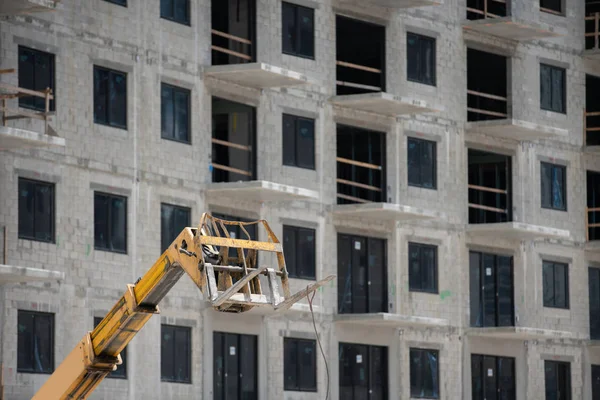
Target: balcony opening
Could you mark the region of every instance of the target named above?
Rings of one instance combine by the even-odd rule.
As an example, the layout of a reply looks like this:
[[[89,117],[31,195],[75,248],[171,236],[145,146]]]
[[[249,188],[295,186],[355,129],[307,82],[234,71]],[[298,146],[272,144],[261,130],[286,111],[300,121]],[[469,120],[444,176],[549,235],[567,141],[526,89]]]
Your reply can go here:
[[[469,223],[474,224],[507,222],[512,221],[511,202],[511,157],[505,155],[469,149],[468,154],[468,189]]]
[[[600,172],[588,171],[587,172],[587,237],[588,241],[600,240]]]
[[[212,101],[212,182],[226,182],[249,181],[255,179],[256,162],[255,145],[255,108],[242,104],[214,97]]]
[[[385,137],[384,133],[346,126],[338,125],[337,130],[337,204],[354,204],[359,203],[382,202],[386,201]]]
[[[223,65],[247,63],[253,62],[255,57],[255,0],[212,0],[212,43],[211,47],[212,53],[212,65]]]
[[[508,2],[495,0],[467,0],[467,20],[477,20],[491,18],[497,18],[504,17],[508,15],[507,6]]]
[[[600,77],[596,77],[591,75],[586,75],[586,99],[585,122],[585,138],[586,146],[600,146]]]
[[[346,17],[336,16],[336,73],[337,95],[362,94],[376,92],[385,92],[385,27]]]
[[[468,96],[467,115],[468,121],[479,121],[503,119],[508,119],[507,76],[508,62],[507,57],[473,49],[467,49],[467,92]]]
[[[563,0],[540,0],[539,7],[540,7],[540,11],[557,15],[563,15]]]
[[[586,0],[585,5],[585,46],[586,50],[600,50],[600,1],[596,0]]]

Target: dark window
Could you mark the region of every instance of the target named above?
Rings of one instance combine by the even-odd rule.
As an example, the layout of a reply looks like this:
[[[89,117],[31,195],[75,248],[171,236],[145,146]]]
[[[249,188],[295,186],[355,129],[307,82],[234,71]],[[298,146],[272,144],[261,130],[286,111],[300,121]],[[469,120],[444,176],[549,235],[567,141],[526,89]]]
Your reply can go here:
[[[408,138],[407,144],[408,148],[407,165],[408,163],[408,185],[432,189],[436,189],[436,142],[413,138]]]
[[[470,326],[476,327],[514,326],[513,285],[513,262],[512,257],[478,252],[470,252]]]
[[[567,210],[566,187],[566,167],[559,165],[541,162],[541,204],[542,208],[546,208],[565,211]]]
[[[589,313],[590,335],[591,340],[600,340],[600,268],[594,268],[590,267],[588,271],[589,297]]]
[[[160,17],[171,21],[186,25],[190,25],[190,0],[160,0]]]
[[[289,391],[304,391],[317,392],[316,354],[316,341],[312,340],[289,338],[284,338],[284,390]]]
[[[566,362],[551,361],[547,360],[545,362],[545,384],[546,400],[553,400],[557,399],[564,400],[571,400],[571,389],[570,364]]]
[[[436,41],[434,38],[412,33],[407,33],[407,80],[435,86],[436,84]]]
[[[438,293],[437,276],[437,246],[414,243],[408,243],[409,255],[409,287],[410,291],[418,291]]]
[[[512,220],[512,195],[511,191],[512,181],[511,156],[469,149],[468,154],[468,194],[469,224],[506,222]]]
[[[126,253],[127,249],[127,198],[120,196],[105,193],[95,192],[94,197],[94,223],[95,235],[94,237],[95,249],[116,252]]]
[[[541,64],[540,67],[541,109],[566,114],[566,69],[544,64]]]
[[[256,42],[255,38],[256,26],[256,0],[213,0],[211,3],[211,10],[212,52],[211,57],[212,61],[212,65],[221,65],[247,63],[255,61],[256,51]],[[234,35],[237,39],[230,39],[229,35]]]
[[[315,124],[313,119],[304,118],[286,114],[283,114],[283,164],[289,166],[293,166],[310,169],[315,169],[315,150],[314,146],[315,138],[314,136]]]
[[[565,0],[540,0],[540,9],[543,11],[560,14],[562,14],[562,2]]]
[[[567,264],[545,261],[543,261],[543,287],[544,307],[561,308],[569,309],[569,289],[568,268]]]
[[[600,400],[600,365],[592,365],[591,367],[592,383],[592,400]]]
[[[52,89],[52,94],[56,99],[55,86],[55,56],[52,54],[20,46],[19,47],[19,70],[18,75],[19,83],[19,87],[26,89],[38,91],[44,91],[48,88]],[[30,96],[19,98],[19,107],[29,108],[41,111],[45,111],[45,99],[40,97]],[[55,101],[51,100],[49,106],[50,111],[55,111]]]
[[[282,33],[283,53],[307,58],[314,59],[314,10],[310,8],[284,2],[282,2]]]
[[[54,314],[19,310],[18,313],[18,342],[17,346],[18,358],[17,371],[31,373],[52,373],[54,369]]]
[[[110,3],[111,3],[124,6],[126,7],[127,5],[127,0],[104,0],[106,1]]]
[[[588,225],[587,234],[587,241],[593,241],[600,240],[600,172],[592,171],[587,171],[587,207],[588,209],[586,213]]]
[[[315,238],[316,232],[314,229],[304,228],[284,225],[283,230],[283,245],[286,263],[286,267],[290,277],[309,279],[315,279],[316,251],[316,242]]]
[[[127,347],[125,347],[120,354],[122,360],[122,364],[118,366],[116,370],[110,373],[107,377],[112,378],[127,379]],[[94,327],[98,326],[98,324],[104,319],[101,317],[94,317]]]
[[[190,91],[186,89],[181,88],[162,83],[161,86],[161,132],[162,138],[178,141],[186,143],[190,143],[190,139],[189,135],[190,129]]]
[[[494,399],[503,400],[516,399],[515,366],[515,358],[500,357],[485,355],[471,355],[471,362],[472,392],[472,400],[479,400]]]
[[[509,65],[507,57],[470,48],[467,48],[467,121],[477,121],[507,119],[509,114],[508,105],[508,92],[507,88],[508,66]],[[485,0],[479,0],[481,3],[486,2],[488,6],[497,5],[506,6],[506,4]],[[478,0],[468,0],[469,2]]]
[[[339,314],[352,313],[370,313],[387,312],[387,273],[386,250],[386,240],[339,234],[338,239],[338,308]]]
[[[435,350],[420,349],[410,348],[410,371],[411,393],[411,398],[418,398],[439,399],[439,363],[438,361],[439,353]]]
[[[94,65],[94,123],[127,129],[127,77],[126,73],[95,66]]]
[[[187,327],[168,325],[161,325],[161,380],[164,381],[182,383],[191,383],[191,357],[192,353],[191,334],[191,328]]]
[[[226,333],[222,332],[214,332],[213,337],[213,357],[214,361],[213,370],[213,386],[214,398],[219,400],[224,399],[258,400],[258,378],[257,369],[258,365],[257,354],[257,336],[251,335]]]
[[[348,400],[386,400],[388,396],[388,351],[387,347],[363,345],[361,344],[339,343],[339,399]]]
[[[19,178],[18,186],[19,194],[18,213],[19,217],[18,222],[18,238],[48,242],[54,242],[55,226],[55,184],[36,181],[23,178]]]
[[[167,204],[161,204],[161,248],[163,253],[178,236],[184,228],[190,226],[191,222],[191,208],[183,207]]]

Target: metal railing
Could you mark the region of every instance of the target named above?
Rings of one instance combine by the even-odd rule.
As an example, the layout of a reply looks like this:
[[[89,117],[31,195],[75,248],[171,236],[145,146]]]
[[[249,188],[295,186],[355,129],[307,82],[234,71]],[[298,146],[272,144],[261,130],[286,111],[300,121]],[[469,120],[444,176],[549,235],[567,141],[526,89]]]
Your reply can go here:
[[[381,74],[384,72],[380,69],[374,68],[357,64],[350,63],[339,60],[335,62],[337,67],[349,68],[375,74],[379,74],[381,82]],[[368,85],[352,82],[341,81],[337,80],[336,83],[339,86],[343,86],[357,89],[374,91],[377,92],[382,91],[382,87]]]
[[[246,54],[236,51],[219,46],[211,45],[211,49],[215,51],[233,56],[243,60],[243,62],[251,62],[252,58],[250,50],[247,51],[248,54]],[[216,36],[228,39],[245,45],[252,46],[252,41],[244,38],[213,29],[211,29],[211,33]]]
[[[488,206],[480,204],[472,203],[468,202],[468,207],[471,208],[487,211],[503,214],[507,214],[506,215],[508,219],[509,210],[495,207]],[[499,194],[508,196],[509,192],[507,190],[487,187],[483,186],[468,184],[468,189],[474,190],[480,192],[485,192]]]
[[[379,165],[363,162],[353,160],[345,158],[340,157],[336,157],[336,162],[344,164],[383,172],[383,167]],[[345,179],[337,178],[336,181],[339,184],[346,185],[358,188],[367,190],[373,192],[380,193],[384,192],[382,188]],[[370,203],[371,201],[361,198],[344,194],[342,193],[337,193],[337,198],[355,202],[360,203]]]
[[[467,95],[498,101],[501,101],[505,103],[504,108],[507,108],[508,101],[507,97],[499,96],[477,91],[471,90],[467,90]],[[508,115],[505,111],[504,113],[481,108],[467,107],[467,111],[470,112],[493,117],[504,119],[508,117]]]

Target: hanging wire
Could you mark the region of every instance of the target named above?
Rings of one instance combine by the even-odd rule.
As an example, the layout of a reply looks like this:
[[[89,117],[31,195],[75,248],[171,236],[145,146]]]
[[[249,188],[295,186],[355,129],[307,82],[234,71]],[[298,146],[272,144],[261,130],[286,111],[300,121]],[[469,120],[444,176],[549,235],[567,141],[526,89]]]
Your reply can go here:
[[[307,286],[307,293],[306,297],[308,302],[312,318],[313,327],[316,335],[316,339],[325,364],[326,374],[327,378],[326,391],[326,400],[328,400],[329,396],[330,388],[330,377],[327,359],[320,340],[316,325],[312,302],[316,294],[316,290],[312,292],[312,296],[309,296],[310,292]]]

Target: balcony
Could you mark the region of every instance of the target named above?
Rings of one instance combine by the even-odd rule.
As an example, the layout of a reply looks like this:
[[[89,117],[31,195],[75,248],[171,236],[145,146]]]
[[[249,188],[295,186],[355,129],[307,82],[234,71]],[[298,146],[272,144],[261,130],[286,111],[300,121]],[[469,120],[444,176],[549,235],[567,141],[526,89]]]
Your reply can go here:
[[[359,111],[368,112],[393,117],[410,114],[418,114],[432,112],[437,112],[440,110],[425,101],[407,97],[397,96],[383,92],[359,94],[334,96],[329,101],[334,105]]]
[[[466,233],[472,237],[484,237],[492,239],[501,237],[508,240],[527,241],[538,239],[570,239],[570,231],[559,229],[518,222],[506,222],[501,223],[471,225],[467,226]]]
[[[342,325],[374,327],[393,328],[414,327],[418,328],[445,327],[449,326],[449,321],[445,319],[402,315],[390,313],[366,313],[364,314],[339,314],[335,315],[335,323]]]
[[[42,12],[54,11],[60,0],[4,0],[0,2],[0,16],[21,15]]]
[[[581,335],[568,331],[562,331],[547,329],[542,329],[527,327],[489,327],[487,328],[468,328],[466,331],[466,336],[471,337],[481,337],[499,339],[526,340],[537,340],[552,339],[556,340],[567,339],[582,339]]]
[[[468,101],[467,110],[467,132],[520,141],[529,141],[544,138],[567,138],[568,130],[515,119],[509,115],[508,76],[509,61],[507,57],[469,48],[467,52],[467,97]]]
[[[585,47],[584,56],[591,59],[600,59],[600,2],[597,0],[586,0],[584,21],[585,31]]]
[[[223,182],[209,184],[204,188],[209,201],[217,201],[224,198],[233,198],[246,201],[261,202],[276,202],[300,200],[309,201],[315,201],[319,199],[319,193],[308,189],[261,180],[253,181]]]
[[[50,282],[63,281],[65,278],[65,273],[57,271],[47,270],[35,268],[22,267],[0,264],[0,285],[4,284],[13,283],[40,282]]]
[[[437,219],[442,220],[446,218],[443,213],[425,209],[409,206],[391,203],[367,203],[363,204],[350,204],[333,206],[332,215],[342,218],[350,217],[353,218],[362,218],[381,221],[404,221],[427,220]]]
[[[417,7],[434,6],[443,4],[443,0],[366,0],[365,2],[376,6],[397,9],[413,8]],[[361,0],[356,2],[362,5],[363,3]]]
[[[61,147],[65,147],[65,140],[59,137],[50,124],[50,118],[55,114],[50,109],[50,101],[54,99],[49,88],[42,92],[26,89],[0,82],[0,111],[2,114],[2,123],[0,127],[0,151],[37,147],[49,147],[54,146]],[[44,100],[44,111],[31,110],[20,107],[16,104],[11,107],[8,102],[27,98],[35,98]],[[40,128],[41,132],[34,130],[17,127],[6,126],[9,121],[24,120],[22,119],[36,120],[41,121]],[[15,71],[13,69],[0,71],[0,73],[11,73]]]
[[[566,31],[559,29],[551,24],[529,17],[525,18],[520,15],[535,15],[533,6],[529,9],[523,10],[518,14],[510,12],[510,2],[501,0],[468,0],[466,14],[467,21],[463,22],[463,30],[486,34],[511,40],[520,41],[548,38],[566,35]],[[545,12],[555,14],[554,10],[548,9],[541,9]]]

